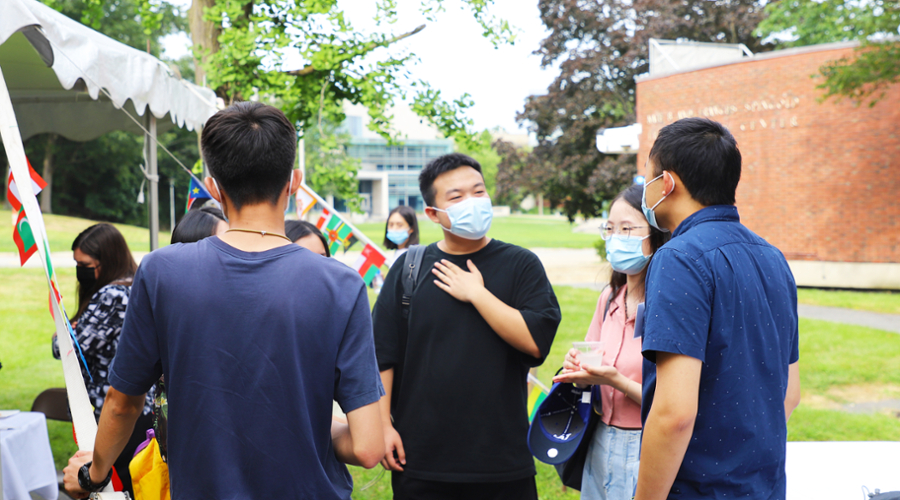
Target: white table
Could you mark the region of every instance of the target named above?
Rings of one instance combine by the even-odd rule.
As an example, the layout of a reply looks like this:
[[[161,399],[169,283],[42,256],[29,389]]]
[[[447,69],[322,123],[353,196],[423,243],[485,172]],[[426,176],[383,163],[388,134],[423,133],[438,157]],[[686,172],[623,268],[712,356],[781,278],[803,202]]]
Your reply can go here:
[[[787,500],[862,500],[866,498],[861,487],[866,486],[871,493],[877,488],[884,493],[890,491],[900,491],[900,442],[788,442],[786,460]]]
[[[57,500],[59,494],[55,467],[50,446],[46,422],[44,414],[37,412],[22,412],[5,418],[0,418],[0,463],[2,463],[2,486],[3,500],[30,500],[29,492],[33,492],[48,500]]]

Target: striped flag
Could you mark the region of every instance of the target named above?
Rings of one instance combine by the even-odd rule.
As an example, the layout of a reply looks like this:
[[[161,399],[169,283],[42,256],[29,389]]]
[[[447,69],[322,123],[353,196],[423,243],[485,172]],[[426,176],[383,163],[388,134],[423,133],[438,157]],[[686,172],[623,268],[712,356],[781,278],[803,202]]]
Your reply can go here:
[[[316,226],[324,235],[329,243],[330,254],[334,255],[342,246],[347,245],[349,240],[352,235],[352,229],[336,214],[332,214],[327,209],[323,211],[322,215],[317,222]]]
[[[379,272],[380,268],[385,263],[385,256],[370,244],[366,244],[360,256],[354,264],[353,267],[360,275],[363,279],[366,285],[370,285],[373,279]]]
[[[7,198],[14,212],[18,212],[22,208],[21,197],[13,176],[12,171],[10,171],[8,181]],[[32,189],[36,197],[47,185],[46,183],[33,168],[27,158],[26,159],[32,184]]]
[[[527,411],[529,422],[533,421],[541,404],[546,398],[549,393],[549,389],[533,374],[530,371],[527,376],[528,383],[532,385],[532,387],[527,400]]]

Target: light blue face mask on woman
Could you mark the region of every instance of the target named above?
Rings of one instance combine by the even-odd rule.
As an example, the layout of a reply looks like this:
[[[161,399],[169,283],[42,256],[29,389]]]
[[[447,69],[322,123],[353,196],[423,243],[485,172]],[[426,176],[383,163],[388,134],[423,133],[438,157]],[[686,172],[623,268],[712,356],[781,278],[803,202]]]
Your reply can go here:
[[[484,197],[472,197],[454,205],[445,210],[432,207],[434,210],[447,213],[452,224],[449,229],[442,226],[443,229],[455,235],[466,239],[477,240],[485,236],[491,225],[493,212],[490,198]]]
[[[624,237],[614,233],[606,243],[607,259],[614,271],[629,275],[633,275],[638,274],[643,271],[651,257],[643,255],[643,241],[650,236],[642,237]]]
[[[392,242],[396,245],[401,245],[407,240],[409,236],[409,232],[404,230],[388,230],[386,236],[388,240]]]

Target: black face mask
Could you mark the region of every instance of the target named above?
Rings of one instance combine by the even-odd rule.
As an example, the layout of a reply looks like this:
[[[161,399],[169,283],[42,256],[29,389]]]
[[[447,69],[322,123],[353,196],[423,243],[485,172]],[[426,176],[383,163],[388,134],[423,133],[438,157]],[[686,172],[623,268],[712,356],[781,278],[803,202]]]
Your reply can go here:
[[[77,280],[80,284],[83,290],[91,290],[97,280],[95,276],[95,267],[76,266],[76,276]]]

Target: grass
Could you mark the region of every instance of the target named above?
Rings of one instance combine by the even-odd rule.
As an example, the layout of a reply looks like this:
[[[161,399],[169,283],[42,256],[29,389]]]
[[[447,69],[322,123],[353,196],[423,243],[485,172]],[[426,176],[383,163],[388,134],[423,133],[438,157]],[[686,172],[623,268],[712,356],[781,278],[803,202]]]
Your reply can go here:
[[[528,248],[592,248],[596,241],[600,239],[598,234],[572,233],[573,225],[566,220],[554,218],[514,215],[507,217],[499,217],[493,219],[489,236],[496,239]],[[440,227],[427,219],[419,219],[420,243],[427,244],[437,241],[442,238],[442,231]],[[379,244],[384,240],[385,223],[365,223],[356,225],[357,228]]]
[[[72,243],[77,235],[83,230],[99,221],[94,221],[73,217],[49,214],[45,214],[44,219],[51,252],[70,251]],[[149,229],[123,224],[113,224],[123,235],[132,251],[149,251]],[[14,224],[12,211],[0,209],[0,227],[2,227],[9,221],[8,231],[11,235]],[[11,237],[0,237],[0,252],[17,252],[17,249]],[[171,233],[162,231],[158,234],[160,246],[168,245],[171,237]]]
[[[789,423],[789,439],[793,441],[822,440],[900,440],[900,419],[880,414],[852,414],[835,409],[819,408],[807,401],[826,394],[830,389],[855,386],[859,384],[900,386],[900,373],[895,368],[900,365],[900,335],[859,327],[801,319],[801,377],[804,399]],[[36,395],[47,387],[63,387],[62,367],[50,354],[49,340],[53,327],[46,305],[47,290],[42,270],[9,268],[0,270],[0,360],[4,365],[0,373],[0,408],[29,410]],[[556,292],[563,311],[563,320],[547,361],[539,370],[538,377],[548,385],[572,340],[582,340],[596,305],[597,293],[587,289],[557,287]],[[48,425],[56,466],[61,469],[76,448],[72,440],[70,424],[50,421]],[[577,492],[563,492],[552,467],[538,463],[538,488],[541,499],[576,499]],[[386,473],[369,489],[353,494],[356,499],[390,499],[390,478]],[[74,309],[74,269],[58,269],[58,273],[67,308]],[[369,471],[350,467],[358,489],[379,476],[377,468]]]
[[[883,292],[865,292],[810,289],[798,289],[798,301],[803,304],[822,306],[838,307],[884,313],[895,314],[900,314],[900,293],[887,291]]]

